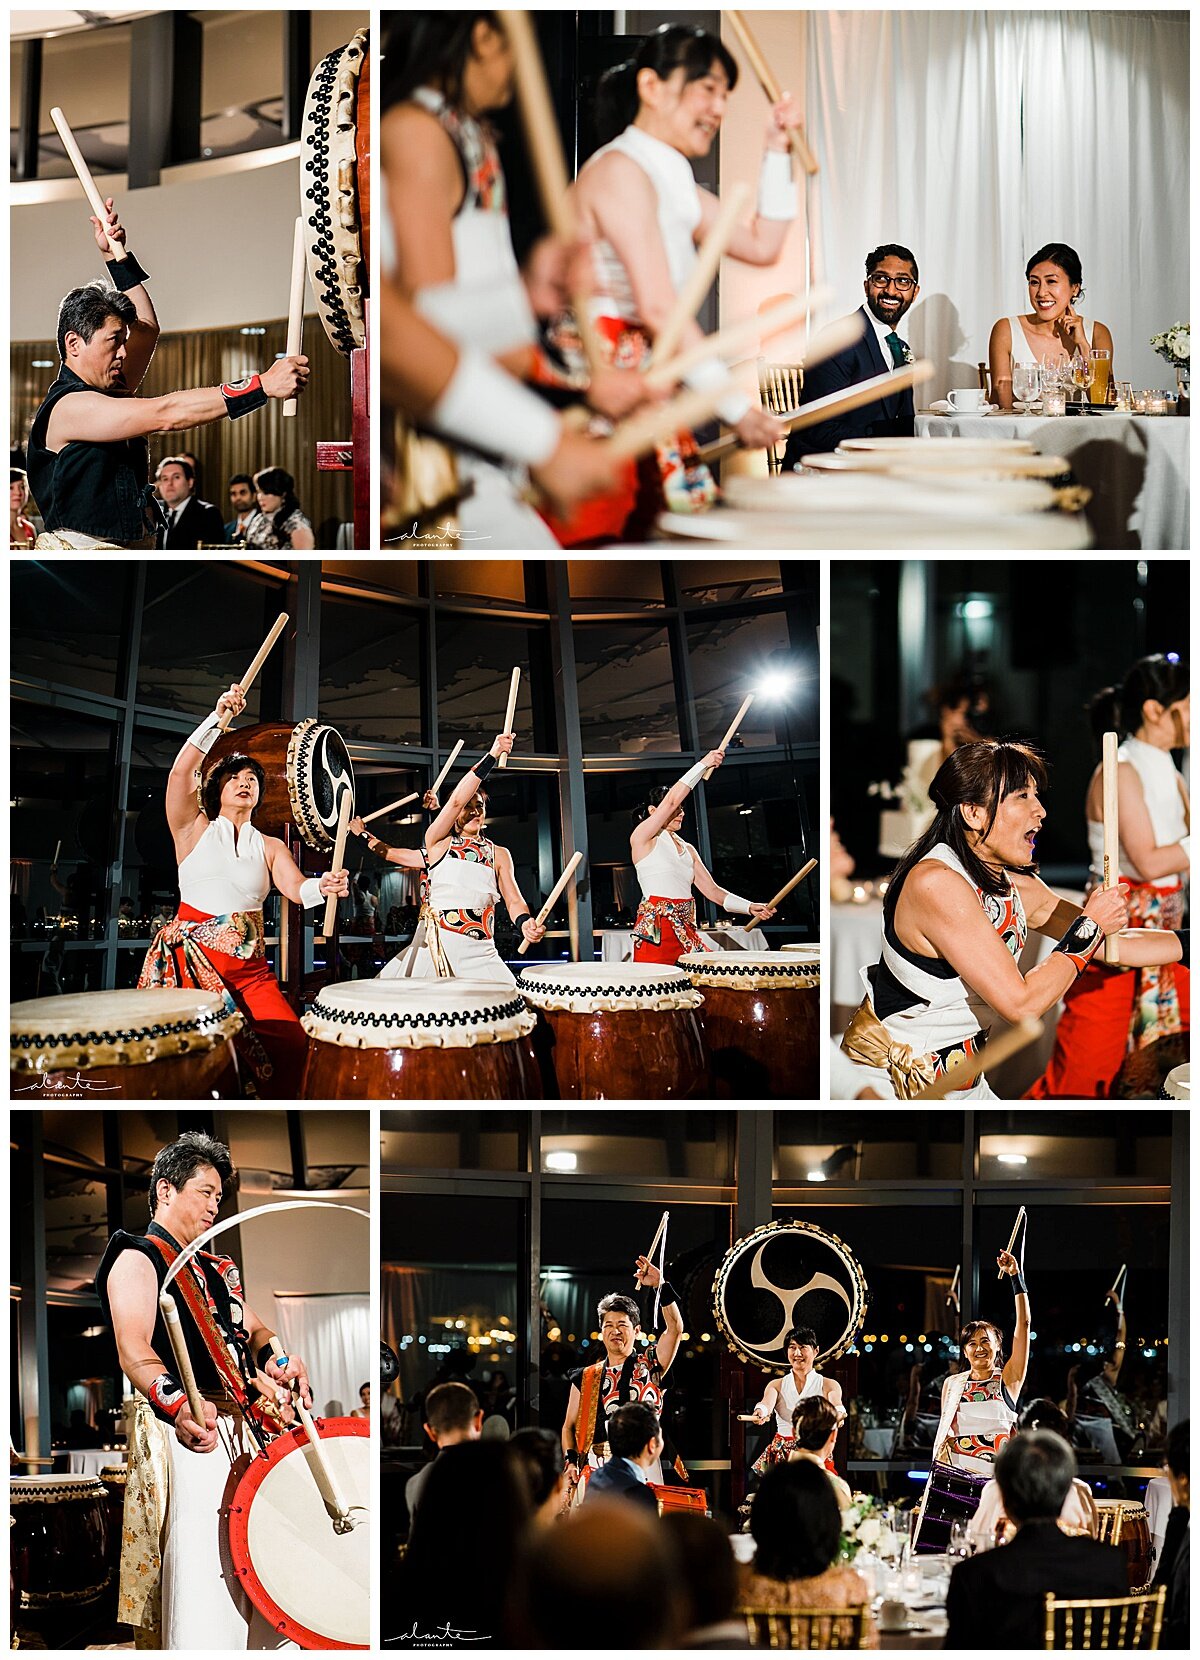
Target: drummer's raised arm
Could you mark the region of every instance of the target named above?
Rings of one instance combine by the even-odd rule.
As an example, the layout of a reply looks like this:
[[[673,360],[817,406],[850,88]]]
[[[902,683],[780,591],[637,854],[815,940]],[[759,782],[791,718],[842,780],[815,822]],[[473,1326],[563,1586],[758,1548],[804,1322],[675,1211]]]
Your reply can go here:
[[[474,766],[464,775],[428,827],[425,838],[427,847],[450,836],[460,813],[477,793],[501,754],[511,753],[514,741],[513,734],[501,734],[494,740],[488,756]]]
[[[169,828],[175,838],[189,831],[203,816],[197,801],[195,774],[220,734],[222,718],[228,713],[231,719],[245,708],[245,697],[240,684],[234,683],[227,692],[222,693],[214,710],[186,740],[175,759],[168,777],[165,805]]]

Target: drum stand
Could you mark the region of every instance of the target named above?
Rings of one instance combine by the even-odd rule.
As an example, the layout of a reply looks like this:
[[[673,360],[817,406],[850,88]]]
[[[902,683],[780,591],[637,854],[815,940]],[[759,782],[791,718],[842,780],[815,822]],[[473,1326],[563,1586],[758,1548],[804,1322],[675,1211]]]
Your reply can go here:
[[[364,302],[364,344],[350,352],[352,415],[352,429],[350,442],[319,441],[316,446],[317,471],[340,471],[353,473],[353,501],[354,549],[363,550],[370,548],[370,392],[369,357],[371,338],[371,306],[369,300]]]

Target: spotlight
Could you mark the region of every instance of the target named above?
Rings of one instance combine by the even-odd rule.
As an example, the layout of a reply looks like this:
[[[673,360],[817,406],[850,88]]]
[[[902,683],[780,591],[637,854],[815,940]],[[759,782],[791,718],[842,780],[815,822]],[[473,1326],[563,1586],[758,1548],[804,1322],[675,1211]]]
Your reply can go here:
[[[756,690],[759,696],[766,698],[780,699],[786,696],[796,683],[797,676],[794,670],[786,669],[774,669],[765,673],[759,681]]]
[[[998,1162],[1002,1164],[1013,1166],[1023,1166],[1027,1164],[1028,1160],[1026,1155],[1015,1153],[998,1154]]]
[[[575,1152],[562,1150],[547,1152],[544,1159],[544,1167],[548,1170],[567,1172],[574,1172],[577,1168],[577,1156]]]

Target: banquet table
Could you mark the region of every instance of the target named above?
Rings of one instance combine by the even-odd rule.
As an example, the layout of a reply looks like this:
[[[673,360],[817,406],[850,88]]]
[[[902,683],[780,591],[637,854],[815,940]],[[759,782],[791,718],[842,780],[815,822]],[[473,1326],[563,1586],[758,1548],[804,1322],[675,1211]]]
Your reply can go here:
[[[109,1448],[67,1449],[67,1473],[99,1476],[103,1468],[126,1464],[126,1456],[123,1450]]]
[[[745,933],[740,925],[731,929],[719,927],[701,927],[699,932],[718,949],[759,953],[769,949],[764,931],[758,927]],[[606,962],[630,961],[633,954],[633,930],[603,929],[599,930],[601,941],[601,961]]]
[[[916,416],[915,433],[921,437],[987,439],[1020,438],[1030,440],[1039,453],[1066,457],[1078,482],[1094,492],[1085,514],[1097,549],[1187,549],[1189,545],[1189,418],[1132,415],[1114,412],[1096,417],[1044,417],[1005,414],[947,416],[924,414]]]

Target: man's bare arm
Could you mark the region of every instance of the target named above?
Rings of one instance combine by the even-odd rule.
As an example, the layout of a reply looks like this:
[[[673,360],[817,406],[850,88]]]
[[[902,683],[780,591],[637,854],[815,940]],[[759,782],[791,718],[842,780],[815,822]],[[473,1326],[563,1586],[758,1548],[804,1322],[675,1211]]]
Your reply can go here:
[[[164,1357],[154,1349],[153,1334],[158,1308],[158,1284],[153,1265],[141,1252],[129,1248],[118,1256],[109,1275],[107,1289],[118,1355],[123,1372],[140,1393],[149,1400],[152,1386],[164,1373],[174,1375],[174,1357]],[[198,1425],[185,1400],[174,1419],[175,1433],[181,1444],[195,1452],[213,1451],[217,1444],[215,1405],[205,1401],[206,1425]]]
[[[47,428],[47,446],[55,451],[72,441],[115,442],[162,432],[175,432],[225,419],[228,411],[224,395],[219,387],[175,391],[158,398],[113,397],[99,392],[82,392],[59,401],[54,407]],[[308,359],[302,356],[280,358],[261,374],[262,389],[269,398],[285,398],[301,393],[308,378]]]

